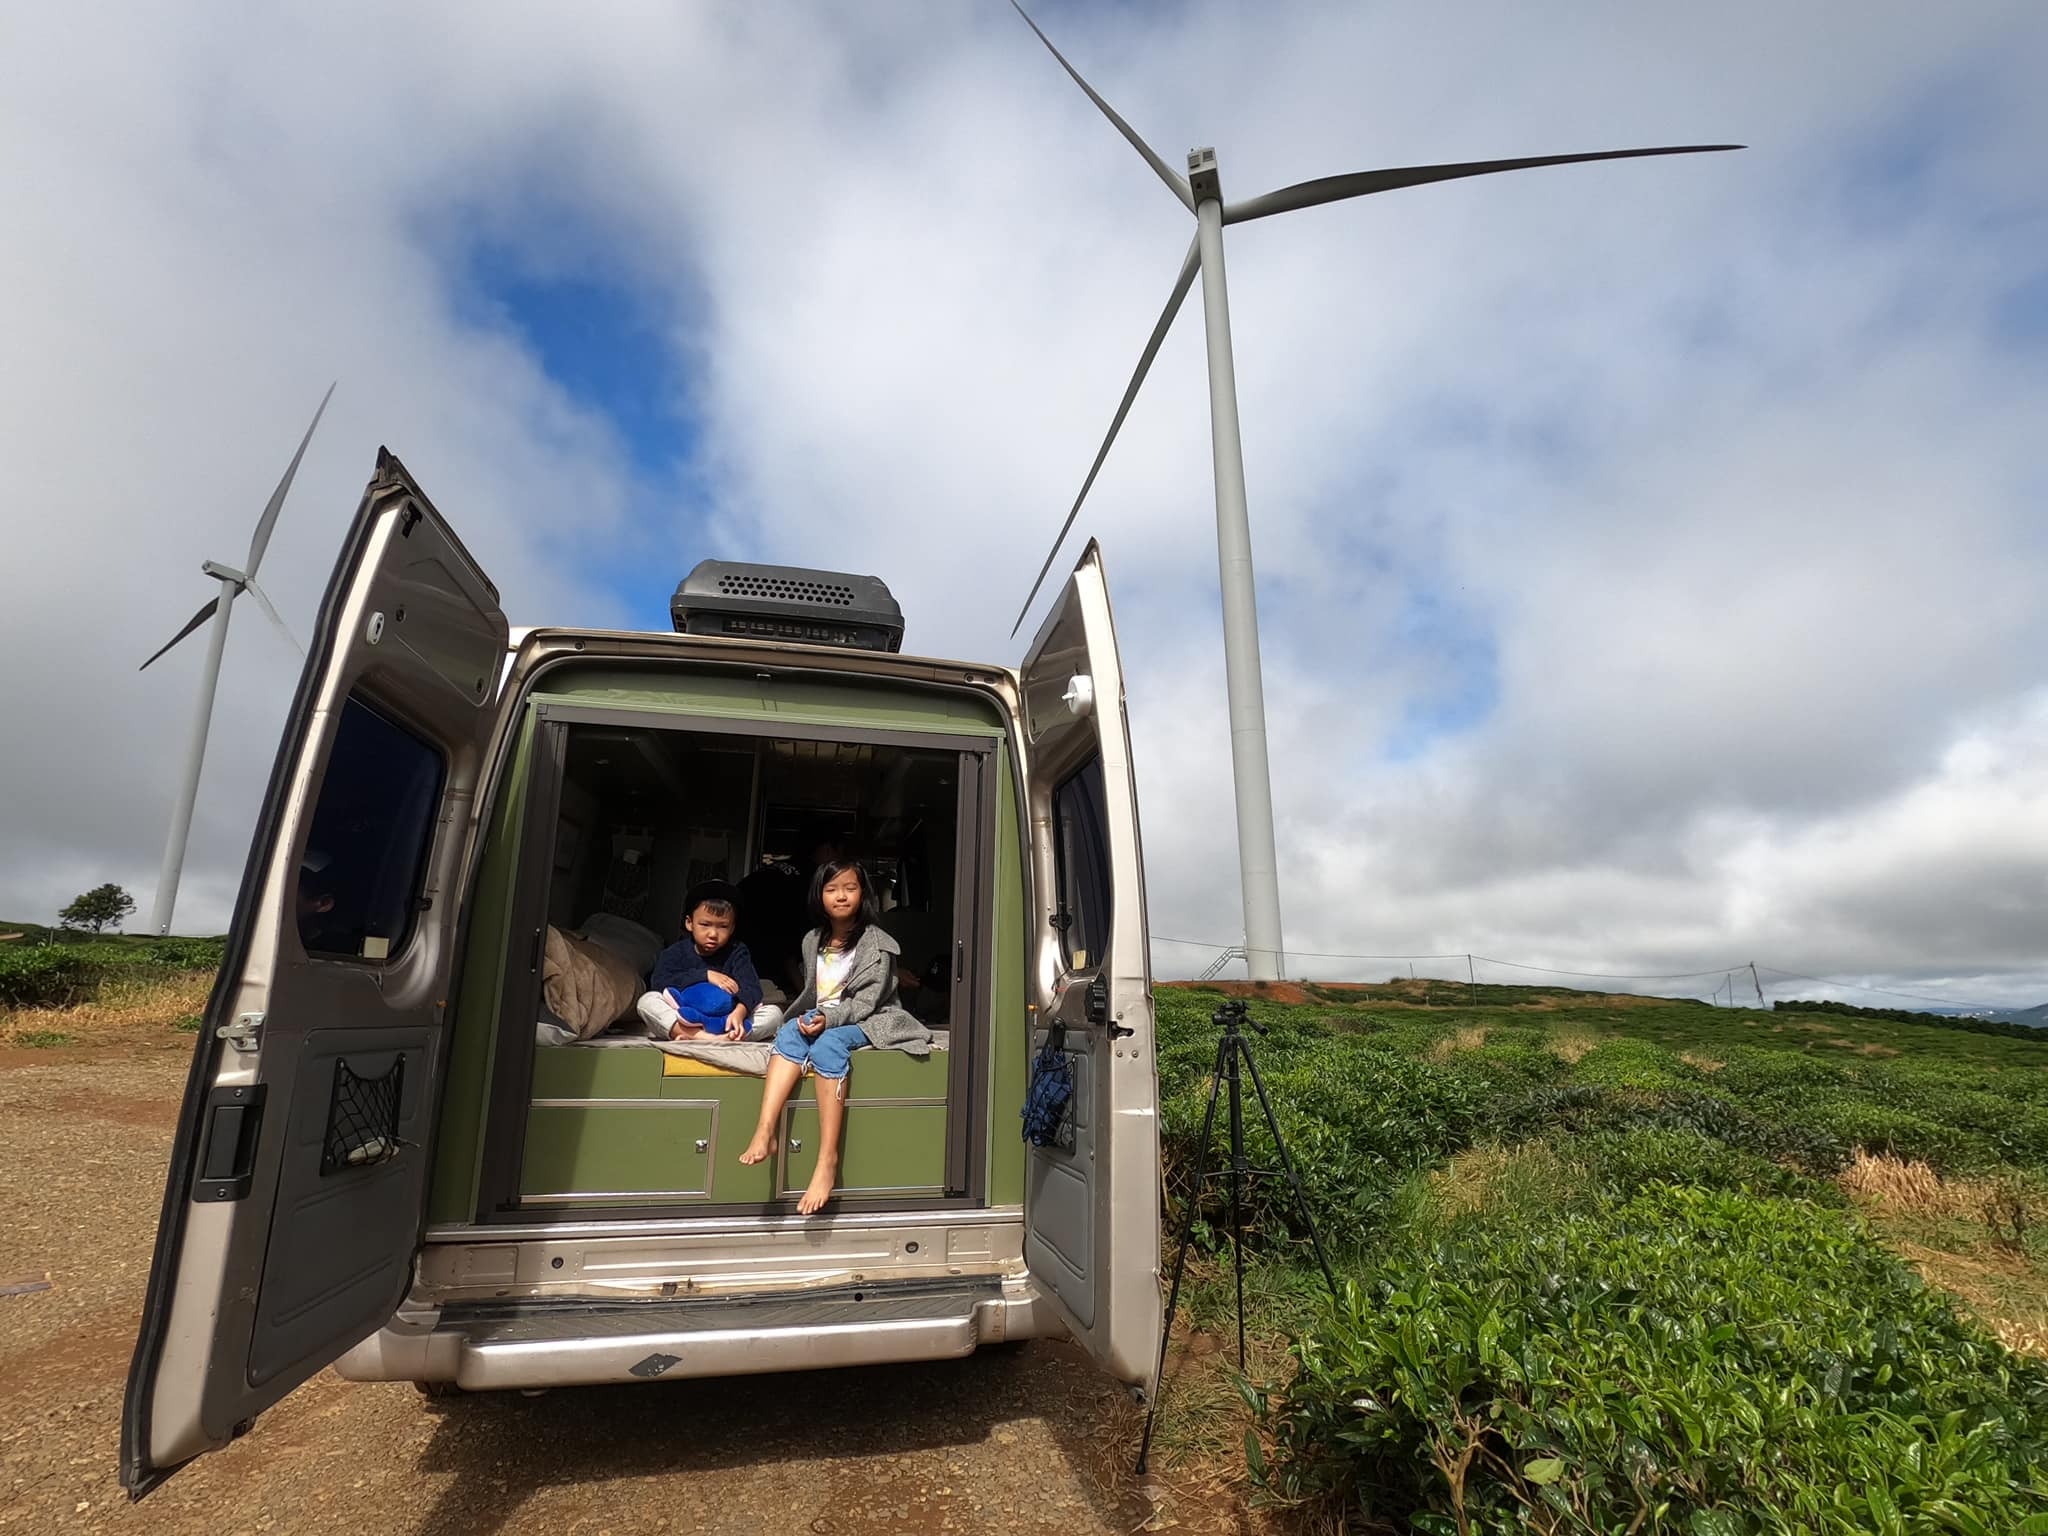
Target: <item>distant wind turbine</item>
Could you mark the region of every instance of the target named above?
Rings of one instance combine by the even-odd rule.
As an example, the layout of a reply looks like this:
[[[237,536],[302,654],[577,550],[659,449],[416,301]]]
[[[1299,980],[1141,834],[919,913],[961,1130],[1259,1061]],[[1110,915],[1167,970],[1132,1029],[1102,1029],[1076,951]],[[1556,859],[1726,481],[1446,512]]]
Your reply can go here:
[[[152,931],[168,935],[190,829],[232,604],[240,593],[247,590],[296,652],[305,652],[254,579],[277,518],[307,446],[335,389],[331,383],[287,468],[259,518],[243,568],[239,571],[209,560],[202,563],[203,572],[220,583],[220,593],[208,600],[176,634],[141,665],[144,670],[211,619],[212,627],[198,694],[197,709],[180,793],[174,809],[151,917]]]
[[[1255,980],[1278,980],[1283,950],[1253,573],[1222,244],[1223,226],[1381,192],[1446,180],[1580,162],[1734,150],[1740,145],[1675,146],[1383,169],[1317,178],[1238,202],[1224,203],[1213,148],[1191,150],[1186,179],[1174,171],[1068,62],[1016,0],[1010,2],[1073,80],[1197,219],[1197,233],[1079,493],[1013,627],[1013,636],[1031,607],[1199,270],[1203,285],[1212,426],[1212,448],[1227,685],[1248,974]]]

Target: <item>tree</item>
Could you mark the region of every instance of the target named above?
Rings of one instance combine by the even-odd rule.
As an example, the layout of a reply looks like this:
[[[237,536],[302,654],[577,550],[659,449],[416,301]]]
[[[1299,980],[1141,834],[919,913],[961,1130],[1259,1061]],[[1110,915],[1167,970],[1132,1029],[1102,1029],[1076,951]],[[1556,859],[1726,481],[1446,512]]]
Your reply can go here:
[[[136,910],[136,901],[122,888],[110,882],[82,894],[60,912],[60,920],[67,925],[89,927],[96,936],[110,923],[117,925]]]

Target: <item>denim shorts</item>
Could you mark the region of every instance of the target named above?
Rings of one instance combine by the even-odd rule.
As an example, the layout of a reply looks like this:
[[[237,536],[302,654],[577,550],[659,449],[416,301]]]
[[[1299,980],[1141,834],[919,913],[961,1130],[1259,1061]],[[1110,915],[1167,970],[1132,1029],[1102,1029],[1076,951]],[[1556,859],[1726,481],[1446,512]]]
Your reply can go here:
[[[843,1079],[850,1069],[850,1052],[870,1044],[863,1029],[859,1024],[828,1026],[813,1039],[806,1039],[797,1027],[797,1020],[792,1017],[784,1022],[775,1035],[773,1049],[776,1054],[799,1065],[808,1063],[817,1077],[833,1080]]]

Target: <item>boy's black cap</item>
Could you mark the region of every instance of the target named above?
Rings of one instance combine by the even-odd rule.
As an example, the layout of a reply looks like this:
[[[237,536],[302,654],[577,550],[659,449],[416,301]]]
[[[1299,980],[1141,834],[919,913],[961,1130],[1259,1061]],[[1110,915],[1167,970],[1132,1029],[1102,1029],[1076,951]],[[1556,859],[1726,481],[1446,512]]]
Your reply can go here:
[[[706,900],[718,900],[731,904],[737,914],[740,904],[737,887],[722,879],[713,879],[700,882],[688,890],[683,907],[683,916],[685,920]]]

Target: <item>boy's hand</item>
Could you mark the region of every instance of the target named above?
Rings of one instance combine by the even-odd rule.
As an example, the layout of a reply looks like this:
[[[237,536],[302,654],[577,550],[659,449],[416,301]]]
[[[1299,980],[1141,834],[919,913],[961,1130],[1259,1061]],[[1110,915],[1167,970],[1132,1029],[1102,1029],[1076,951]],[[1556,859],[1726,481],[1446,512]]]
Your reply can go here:
[[[720,1038],[727,1043],[732,1043],[743,1038],[746,1030],[746,1008],[736,1006],[728,1015],[725,1021],[725,1033]]]
[[[721,972],[713,970],[707,970],[706,978],[708,982],[719,987],[730,995],[736,995],[739,989],[739,984],[731,977]]]

